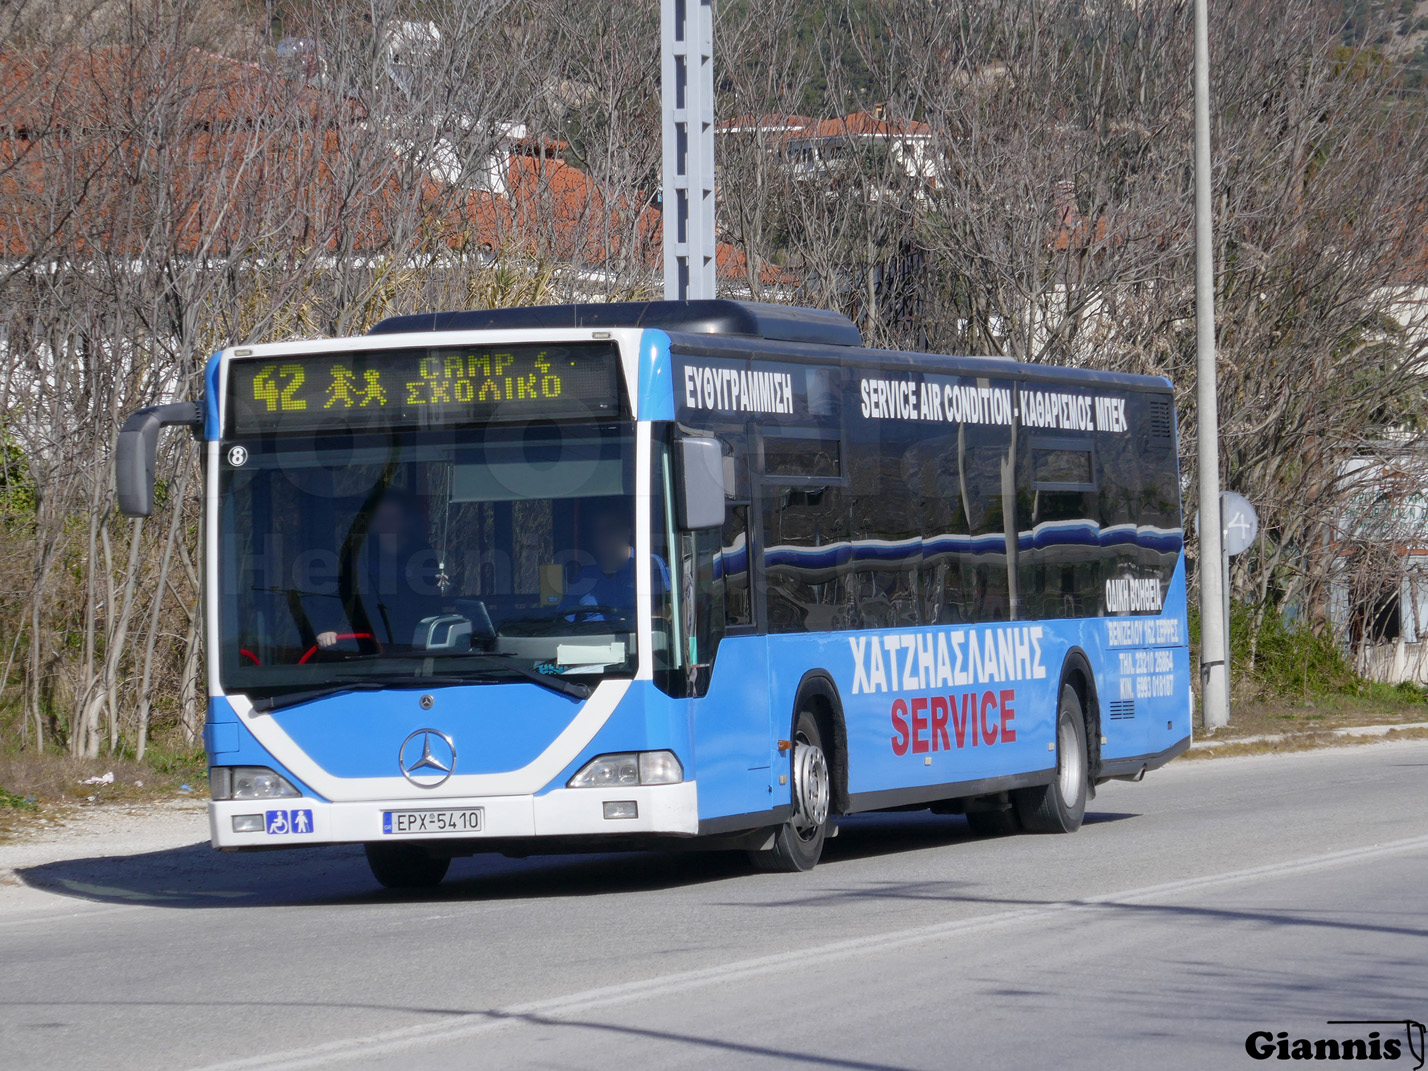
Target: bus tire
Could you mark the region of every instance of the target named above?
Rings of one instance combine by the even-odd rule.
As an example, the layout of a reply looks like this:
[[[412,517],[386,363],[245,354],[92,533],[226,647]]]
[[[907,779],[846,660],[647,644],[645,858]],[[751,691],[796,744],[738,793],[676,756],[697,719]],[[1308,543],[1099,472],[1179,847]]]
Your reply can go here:
[[[365,848],[366,857],[374,877],[384,887],[390,889],[419,889],[432,888],[440,884],[449,869],[451,858],[431,856],[418,845],[400,842],[387,843],[366,843]]]
[[[1085,720],[1079,696],[1073,687],[1064,683],[1058,704],[1056,738],[1057,774],[1050,784],[1014,791],[1013,799],[1022,827],[1030,833],[1073,833],[1082,825],[1088,793],[1088,755]]]
[[[791,793],[795,813],[776,831],[771,848],[749,852],[750,859],[756,868],[769,872],[791,873],[811,870],[819,862],[830,824],[831,779],[818,721],[810,711],[801,711],[798,716],[793,739],[794,746],[791,765]]]

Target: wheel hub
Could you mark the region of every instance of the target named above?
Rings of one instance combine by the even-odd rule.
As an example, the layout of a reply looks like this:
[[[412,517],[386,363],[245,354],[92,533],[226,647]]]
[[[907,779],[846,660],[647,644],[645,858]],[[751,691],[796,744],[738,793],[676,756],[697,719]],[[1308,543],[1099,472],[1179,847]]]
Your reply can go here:
[[[1084,758],[1081,752],[1080,742],[1074,727],[1063,719],[1058,728],[1058,786],[1063,801],[1069,804],[1073,804],[1079,792],[1079,786],[1084,777]]]
[[[794,797],[795,811],[793,820],[796,831],[805,839],[812,837],[826,822],[829,814],[830,786],[826,758],[821,748],[800,740],[795,746],[793,758]]]

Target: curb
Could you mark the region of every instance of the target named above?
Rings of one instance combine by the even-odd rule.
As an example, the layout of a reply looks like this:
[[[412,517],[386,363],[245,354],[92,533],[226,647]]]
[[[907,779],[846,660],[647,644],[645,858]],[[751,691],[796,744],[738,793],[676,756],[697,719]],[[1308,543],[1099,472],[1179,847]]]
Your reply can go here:
[[[1190,747],[1191,751],[1209,749],[1214,747],[1264,743],[1278,743],[1306,736],[1327,735],[1342,737],[1365,737],[1386,736],[1390,731],[1410,729],[1428,729],[1428,722],[1396,723],[1349,727],[1339,727],[1280,734],[1262,734],[1253,736],[1220,738],[1210,737],[1196,740]]]

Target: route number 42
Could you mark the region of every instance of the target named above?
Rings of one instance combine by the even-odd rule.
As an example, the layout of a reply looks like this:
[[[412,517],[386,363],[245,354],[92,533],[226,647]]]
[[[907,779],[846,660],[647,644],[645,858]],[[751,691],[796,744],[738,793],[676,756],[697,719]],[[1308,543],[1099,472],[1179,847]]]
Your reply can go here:
[[[305,381],[305,369],[299,364],[271,364],[263,367],[253,379],[253,400],[265,403],[268,412],[289,412],[307,410],[307,400],[295,396]]]

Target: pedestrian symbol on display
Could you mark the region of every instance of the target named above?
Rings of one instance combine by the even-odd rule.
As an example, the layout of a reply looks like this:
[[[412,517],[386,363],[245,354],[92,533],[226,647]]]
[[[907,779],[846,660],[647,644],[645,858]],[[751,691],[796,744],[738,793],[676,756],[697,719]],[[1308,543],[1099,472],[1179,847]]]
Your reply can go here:
[[[266,831],[269,835],[308,834],[313,831],[313,817],[310,808],[289,811],[279,810],[266,812]]]

